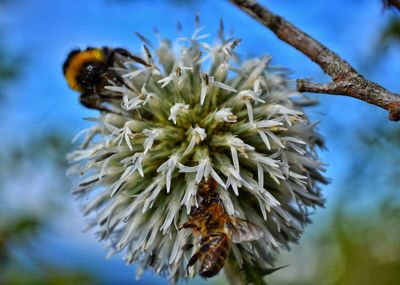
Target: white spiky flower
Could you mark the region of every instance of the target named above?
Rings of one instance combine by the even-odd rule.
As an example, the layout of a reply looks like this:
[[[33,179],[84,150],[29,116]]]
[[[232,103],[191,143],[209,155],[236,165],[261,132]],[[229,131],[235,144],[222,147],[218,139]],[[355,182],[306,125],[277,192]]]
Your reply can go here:
[[[82,148],[71,153],[68,158],[72,164],[69,173],[80,176],[80,181],[73,193],[88,202],[83,209],[84,214],[92,214],[94,226],[100,239],[109,241],[110,255],[123,250],[127,263],[136,262],[139,276],[147,268],[151,268],[158,274],[167,275],[173,281],[188,277],[186,271],[187,259],[194,253],[185,251],[181,248],[193,239],[190,230],[177,230],[189,217],[191,208],[197,206],[196,195],[198,184],[211,176],[218,184],[217,190],[227,214],[251,221],[263,230],[263,238],[233,245],[231,252],[239,265],[248,262],[264,268],[271,265],[273,252],[298,240],[304,225],[310,222],[308,217],[310,208],[323,203],[318,184],[327,182],[321,174],[323,166],[314,148],[322,145],[322,140],[302,108],[303,97],[291,88],[291,83],[284,73],[278,73],[269,68],[270,57],[255,58],[241,62],[233,50],[240,41],[219,39],[219,43],[213,46],[205,43],[197,30],[194,37],[179,40],[180,52],[175,54],[169,41],[160,39],[160,46],[151,57],[146,47],[148,66],[143,67],[133,62],[123,62],[118,71],[126,86],[115,85],[107,87],[107,92],[117,99],[111,102],[114,112],[101,113],[89,129]]]

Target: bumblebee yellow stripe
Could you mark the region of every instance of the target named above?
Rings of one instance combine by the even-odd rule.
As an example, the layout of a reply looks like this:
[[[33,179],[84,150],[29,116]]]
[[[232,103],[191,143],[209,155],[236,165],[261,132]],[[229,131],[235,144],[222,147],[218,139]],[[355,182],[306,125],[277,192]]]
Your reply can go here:
[[[76,91],[83,92],[83,90],[78,83],[76,79],[77,75],[82,71],[83,64],[94,61],[103,61],[105,57],[103,51],[100,49],[92,49],[88,50],[85,50],[73,55],[72,56],[67,67],[65,71],[65,76],[68,83],[71,88]]]

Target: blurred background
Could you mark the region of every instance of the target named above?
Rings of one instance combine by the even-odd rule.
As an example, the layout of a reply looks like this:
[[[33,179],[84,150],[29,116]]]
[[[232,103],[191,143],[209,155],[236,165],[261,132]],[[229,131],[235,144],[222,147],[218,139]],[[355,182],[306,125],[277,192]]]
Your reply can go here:
[[[237,51],[244,56],[273,55],[273,64],[285,66],[293,70],[292,78],[311,77],[319,81],[329,80],[315,64],[291,47],[281,42],[270,32],[226,1],[197,0],[0,0],[0,281],[0,285],[25,284],[168,284],[167,281],[148,272],[138,281],[134,280],[135,266],[126,266],[118,255],[106,262],[104,246],[96,241],[93,232],[83,233],[85,221],[79,211],[80,205],[68,193],[75,183],[65,176],[66,163],[65,154],[73,148],[71,140],[77,132],[90,125],[82,118],[96,115],[95,111],[87,110],[78,103],[78,95],[69,89],[62,75],[61,66],[71,48],[103,45],[123,47],[139,53],[141,43],[133,32],[137,31],[156,42],[152,28],[157,27],[161,34],[172,39],[179,36],[175,25],[178,19],[182,24],[184,34],[189,35],[193,32],[195,13],[200,14],[202,24],[211,35],[210,42],[217,33],[219,18],[223,19],[227,30],[243,40]],[[313,121],[321,120],[320,130],[326,139],[328,150],[321,153],[323,160],[329,164],[327,175],[333,182],[323,190],[328,201],[325,208],[317,210],[299,245],[294,245],[289,252],[282,251],[277,258],[276,266],[290,265],[268,277],[270,284],[287,285],[325,284],[400,285],[400,153],[400,124],[387,121],[387,112],[357,100],[340,96],[314,95],[322,103],[309,111]],[[367,77],[393,91],[400,92],[400,13],[394,9],[384,9],[383,0],[353,0],[319,1],[295,0],[263,1],[271,10],[283,16],[337,52]],[[208,281],[207,284],[227,284],[222,275]],[[197,279],[189,284],[204,284],[203,280]]]

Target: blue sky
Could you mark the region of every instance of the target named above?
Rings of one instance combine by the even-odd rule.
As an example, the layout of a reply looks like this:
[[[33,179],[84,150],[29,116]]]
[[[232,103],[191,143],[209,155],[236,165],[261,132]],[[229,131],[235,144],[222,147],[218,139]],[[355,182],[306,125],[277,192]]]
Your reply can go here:
[[[134,34],[135,30],[154,40],[153,27],[157,27],[163,35],[172,38],[177,36],[176,27],[176,20],[182,21],[186,33],[190,34],[194,26],[194,13],[199,12],[203,24],[209,32],[215,35],[219,19],[223,17],[227,31],[234,30],[236,36],[243,39],[240,51],[243,55],[259,55],[267,53],[272,54],[274,64],[286,66],[292,69],[294,77],[313,77],[319,80],[327,80],[317,66],[291,47],[282,43],[270,32],[234,7],[226,1],[195,1],[191,4],[171,4],[167,1],[128,1],[92,0],[80,1],[22,0],[11,4],[2,17],[7,27],[4,31],[7,43],[16,53],[28,55],[23,78],[18,84],[17,96],[15,90],[10,90],[13,107],[20,109],[21,113],[8,115],[14,121],[20,121],[25,125],[27,121],[43,124],[52,123],[54,119],[63,120],[77,127],[72,130],[80,129],[77,114],[90,113],[70,98],[75,95],[69,90],[62,76],[61,65],[68,51],[75,47],[96,46],[108,45],[125,47],[139,52],[141,43]],[[335,6],[325,0],[311,5],[306,1],[265,1],[273,11],[281,14],[338,52],[356,66],[362,67],[364,58],[370,53],[380,27],[384,23],[389,13],[381,14],[381,3],[375,0],[365,1],[336,1]],[[343,98],[328,98],[323,101],[330,101],[329,108],[339,105],[342,111],[343,105],[364,109],[368,106],[356,101]],[[396,76],[377,74],[373,71],[371,75],[373,79],[392,89],[396,88]],[[400,66],[398,55],[392,63],[389,72]],[[329,107],[323,104],[322,111]],[[353,15],[357,10],[357,18]]]
[[[152,29],[156,26],[163,36],[171,38],[177,37],[176,24],[177,19],[183,24],[183,32],[189,35],[193,31],[195,14],[199,13],[207,32],[215,36],[220,18],[224,20],[227,31],[233,30],[236,37],[242,38],[242,42],[238,50],[243,56],[269,54],[273,55],[273,64],[285,66],[293,70],[292,78],[311,77],[319,81],[328,80],[319,67],[297,51],[281,42],[269,31],[226,1],[220,0],[215,1],[205,0],[181,4],[158,0],[151,1],[73,0],[21,0],[9,2],[0,13],[1,36],[7,46],[16,55],[24,55],[25,59],[22,75],[16,82],[7,87],[7,100],[1,113],[0,133],[6,142],[27,140],[31,134],[50,127],[72,135],[89,124],[81,119],[96,114],[78,104],[78,95],[69,89],[62,75],[61,66],[68,52],[74,47],[99,46],[113,46],[124,47],[136,52],[140,51],[141,43],[133,33],[137,31],[156,42]],[[377,0],[348,0],[328,1],[285,0],[281,1],[261,1],[273,11],[282,15],[336,51],[362,72],[368,72],[369,78],[394,91],[399,91],[398,77],[400,66],[400,56],[391,51],[372,67],[369,63],[380,29],[391,16],[391,12],[382,13],[382,3]],[[370,125],[394,125],[387,118],[385,111],[357,100],[337,96],[315,95],[321,98],[321,105],[311,110],[311,115],[315,120],[322,119],[320,130],[327,139],[329,151],[321,154],[330,167],[327,174],[334,182],[324,190],[329,200],[328,206],[335,201],[335,191],[338,191],[348,169],[353,133],[360,130],[367,130]],[[74,264],[75,255],[71,252],[83,250],[84,260],[105,269],[105,275],[118,273],[122,280],[131,280],[134,275],[133,269],[125,266],[117,257],[110,262],[103,262],[105,253],[89,234],[80,233],[68,237],[76,240],[72,242],[64,236],[59,239],[49,236],[47,242],[55,248],[68,248],[54,253],[52,258],[69,257]],[[76,222],[67,231],[80,231],[83,226],[83,222],[71,198],[70,204]],[[65,233],[67,228],[60,226],[59,232]]]

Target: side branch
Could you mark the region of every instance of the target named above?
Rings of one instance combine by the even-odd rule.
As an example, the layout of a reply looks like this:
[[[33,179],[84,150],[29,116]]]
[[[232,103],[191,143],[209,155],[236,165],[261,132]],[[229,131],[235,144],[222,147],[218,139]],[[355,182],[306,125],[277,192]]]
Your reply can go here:
[[[384,0],[385,7],[386,6],[388,7],[393,6],[400,10],[400,0]]]
[[[301,80],[297,80],[297,88],[299,92],[308,92],[334,94],[343,95],[357,98],[385,109],[389,111],[389,119],[395,121],[400,121],[400,95],[391,92],[378,84],[366,79],[361,75],[348,63],[337,54],[280,16],[273,13],[253,0],[229,0],[235,5],[272,31],[282,40],[297,49],[317,64],[332,78],[332,82],[327,84],[322,84]]]

